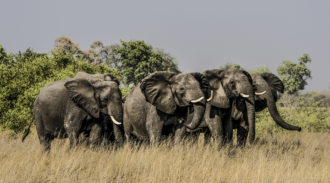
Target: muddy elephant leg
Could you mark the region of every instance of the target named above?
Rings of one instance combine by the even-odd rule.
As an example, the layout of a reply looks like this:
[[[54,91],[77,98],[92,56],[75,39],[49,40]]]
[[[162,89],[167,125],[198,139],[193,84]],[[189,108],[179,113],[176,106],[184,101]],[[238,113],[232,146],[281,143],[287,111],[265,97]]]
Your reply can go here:
[[[82,120],[81,118],[77,117],[76,118],[72,116],[69,116],[64,119],[64,128],[66,131],[68,135],[70,143],[70,148],[71,148],[77,145],[79,141],[79,132],[81,128]]]

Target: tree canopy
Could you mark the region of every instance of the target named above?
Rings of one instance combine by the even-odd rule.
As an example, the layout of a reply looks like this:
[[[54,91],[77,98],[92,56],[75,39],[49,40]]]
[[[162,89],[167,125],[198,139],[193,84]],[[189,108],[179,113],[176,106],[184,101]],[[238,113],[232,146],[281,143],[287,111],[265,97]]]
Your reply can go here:
[[[306,64],[311,62],[312,61],[309,55],[308,54],[304,54],[298,59],[298,63],[296,63],[289,61],[282,61],[283,65],[278,67],[277,70],[278,73],[285,86],[285,90],[290,94],[296,94],[299,90],[303,90],[307,84],[307,79],[311,78],[311,71],[307,66]]]
[[[121,46],[112,50],[119,55],[119,60],[121,63],[121,73],[124,79],[124,82],[128,84],[133,84],[135,85],[143,79],[143,78],[156,71],[166,71],[179,72],[178,67],[173,57],[159,50],[154,50],[152,46],[147,44],[143,41],[137,40],[139,41],[130,41],[126,42],[121,40]]]
[[[266,73],[271,73],[270,69],[269,68],[264,66],[261,66],[250,70],[249,72],[252,73],[263,73],[268,72]]]

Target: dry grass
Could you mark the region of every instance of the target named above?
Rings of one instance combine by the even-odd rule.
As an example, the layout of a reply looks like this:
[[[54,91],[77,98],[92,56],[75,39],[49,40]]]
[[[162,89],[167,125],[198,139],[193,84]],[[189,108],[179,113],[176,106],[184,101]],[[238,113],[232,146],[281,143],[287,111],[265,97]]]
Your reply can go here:
[[[59,140],[52,143],[51,153],[42,153],[39,143],[35,134],[30,135],[24,143],[14,137],[4,134],[0,134],[0,182],[15,182],[141,182],[263,182],[330,182],[329,174],[330,156],[330,133],[298,133],[290,132],[276,134],[266,134],[257,141],[256,145],[242,149],[238,148],[225,148],[219,151],[208,145],[204,146],[201,141],[197,144],[173,145],[163,144],[158,147],[149,147],[143,146],[139,148],[126,145],[122,148],[116,150],[103,148],[93,149],[82,146],[69,150],[67,140]]]

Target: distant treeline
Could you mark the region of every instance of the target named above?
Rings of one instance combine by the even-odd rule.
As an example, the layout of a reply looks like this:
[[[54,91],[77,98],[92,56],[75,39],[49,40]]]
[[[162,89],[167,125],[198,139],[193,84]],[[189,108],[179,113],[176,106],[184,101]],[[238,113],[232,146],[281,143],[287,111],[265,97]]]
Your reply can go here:
[[[121,83],[121,89],[124,96],[138,83],[145,77],[151,73],[157,71],[165,71],[180,72],[177,62],[174,57],[160,49],[154,48],[143,41],[121,41],[120,44],[106,45],[99,41],[92,43],[89,50],[81,50],[78,45],[68,37],[63,36],[55,40],[54,49],[47,53],[38,53],[29,48],[23,52],[20,51],[14,54],[9,54],[0,44],[0,127],[4,129],[9,129],[19,133],[32,119],[32,105],[41,88],[54,81],[65,79],[72,77],[79,71],[83,71],[89,73],[110,73],[119,79]],[[303,54],[298,63],[283,61],[283,66],[280,66],[277,70],[287,89],[286,92],[297,97],[297,92],[303,89],[307,84],[306,80],[311,77],[311,73],[305,64],[312,61],[307,54]],[[314,94],[310,97],[313,101],[318,102],[318,106],[329,106],[329,95]],[[264,67],[259,67],[249,72],[270,72],[268,68]],[[221,67],[230,67],[241,68],[238,64],[227,64]]]

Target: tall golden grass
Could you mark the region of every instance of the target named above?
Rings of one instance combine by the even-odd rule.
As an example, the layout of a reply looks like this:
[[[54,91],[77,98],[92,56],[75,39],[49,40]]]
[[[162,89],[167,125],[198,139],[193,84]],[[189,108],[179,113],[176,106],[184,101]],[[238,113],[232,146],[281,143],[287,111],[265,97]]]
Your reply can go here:
[[[30,135],[23,144],[17,137],[4,134],[0,134],[0,182],[15,182],[118,182],[225,182],[259,182],[263,183],[274,182],[306,182],[310,183],[319,182],[330,182],[330,174],[329,170],[330,160],[330,133],[283,132],[274,134],[261,134],[255,145],[242,148],[235,148],[225,147],[219,151],[211,145],[204,145],[201,139],[196,145],[191,143],[172,145],[166,141],[157,147],[124,145],[124,147],[118,149],[106,148],[90,148],[83,145],[73,149],[69,149],[67,140],[55,140],[49,153],[43,152],[35,134]]]

